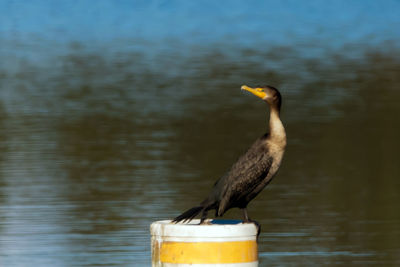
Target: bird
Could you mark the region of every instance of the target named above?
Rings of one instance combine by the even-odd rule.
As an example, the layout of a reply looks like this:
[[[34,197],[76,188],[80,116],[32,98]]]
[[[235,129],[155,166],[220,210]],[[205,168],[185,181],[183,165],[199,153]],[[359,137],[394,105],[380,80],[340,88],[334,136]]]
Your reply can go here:
[[[189,209],[172,220],[173,223],[185,222],[189,222],[201,213],[200,224],[204,224],[209,210],[215,210],[215,217],[221,217],[228,210],[232,208],[237,208],[242,209],[243,223],[256,223],[259,235],[260,228],[259,224],[248,216],[247,205],[269,184],[276,174],[281,164],[287,142],[285,129],[280,117],[280,112],[282,101],[281,93],[275,87],[269,86],[250,87],[243,84],[241,90],[247,91],[260,98],[268,104],[270,109],[269,120],[269,131],[256,140],[250,147],[232,166],[227,173],[217,180],[207,198],[198,205]]]

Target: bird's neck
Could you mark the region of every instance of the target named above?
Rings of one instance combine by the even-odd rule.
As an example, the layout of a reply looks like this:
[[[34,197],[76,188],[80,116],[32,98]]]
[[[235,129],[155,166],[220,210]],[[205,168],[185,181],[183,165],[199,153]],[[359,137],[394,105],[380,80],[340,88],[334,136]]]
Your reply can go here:
[[[286,146],[286,134],[285,129],[282,122],[280,118],[280,112],[279,107],[272,105],[270,111],[269,125],[270,135],[270,139],[281,143]]]

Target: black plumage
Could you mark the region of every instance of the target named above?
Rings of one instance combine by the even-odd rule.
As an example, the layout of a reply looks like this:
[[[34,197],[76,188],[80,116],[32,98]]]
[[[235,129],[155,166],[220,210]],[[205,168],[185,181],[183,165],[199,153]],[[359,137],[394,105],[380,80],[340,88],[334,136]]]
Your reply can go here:
[[[228,209],[236,207],[242,209],[245,222],[250,222],[247,212],[247,206],[250,201],[259,194],[272,179],[276,173],[280,165],[286,145],[286,135],[285,130],[279,116],[281,104],[281,96],[278,90],[274,87],[268,86],[253,88],[242,86],[242,89],[250,92],[259,97],[269,104],[270,108],[269,132],[256,140],[244,155],[242,155],[226,174],[216,181],[212,190],[206,199],[197,206],[190,209],[175,218],[173,222],[187,221],[191,220],[201,213],[201,224],[206,219],[209,210],[215,209],[216,217],[222,216]]]

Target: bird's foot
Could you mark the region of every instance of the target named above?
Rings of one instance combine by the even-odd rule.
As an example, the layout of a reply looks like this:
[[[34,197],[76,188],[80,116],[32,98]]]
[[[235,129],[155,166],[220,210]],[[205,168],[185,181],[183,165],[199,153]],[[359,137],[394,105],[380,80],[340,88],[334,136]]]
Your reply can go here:
[[[203,219],[205,220],[201,220],[199,224],[200,225],[211,225],[212,224],[210,219]]]

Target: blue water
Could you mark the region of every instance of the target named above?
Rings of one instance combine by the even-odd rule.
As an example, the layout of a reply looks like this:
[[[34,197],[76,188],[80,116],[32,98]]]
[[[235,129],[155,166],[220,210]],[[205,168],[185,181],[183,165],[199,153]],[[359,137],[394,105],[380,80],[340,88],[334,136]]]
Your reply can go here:
[[[1,0],[0,5],[0,31],[2,39],[15,39],[31,40],[36,38],[58,42],[71,41],[90,41],[96,44],[118,39],[127,39],[144,40],[152,42],[164,42],[168,40],[177,40],[184,43],[199,44],[225,42],[230,44],[253,45],[257,42],[270,44],[312,43],[317,46],[322,42],[326,45],[340,45],[359,42],[373,44],[389,40],[398,40],[400,31],[399,1],[392,0],[378,1],[371,0],[303,1],[286,0],[282,1],[214,1],[210,0],[196,1],[107,1],[103,0],[95,1],[86,0],[80,1],[47,1],[41,0],[23,1]],[[161,43],[160,46],[168,46],[168,43]]]

